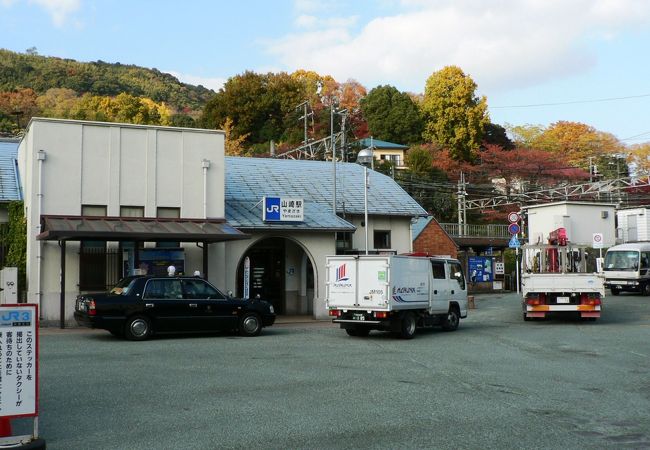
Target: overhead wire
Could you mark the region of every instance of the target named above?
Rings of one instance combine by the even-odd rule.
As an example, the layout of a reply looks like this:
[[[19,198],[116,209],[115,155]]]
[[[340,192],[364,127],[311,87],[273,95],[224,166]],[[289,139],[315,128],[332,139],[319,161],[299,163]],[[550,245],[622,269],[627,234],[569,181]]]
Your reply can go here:
[[[631,96],[615,97],[595,99],[582,100],[559,102],[547,103],[531,104],[515,105],[493,106],[488,107],[494,109],[521,108],[539,107],[554,106],[558,106],[574,104],[578,104],[593,103],[614,101],[648,97],[650,97],[650,94],[640,94]]]

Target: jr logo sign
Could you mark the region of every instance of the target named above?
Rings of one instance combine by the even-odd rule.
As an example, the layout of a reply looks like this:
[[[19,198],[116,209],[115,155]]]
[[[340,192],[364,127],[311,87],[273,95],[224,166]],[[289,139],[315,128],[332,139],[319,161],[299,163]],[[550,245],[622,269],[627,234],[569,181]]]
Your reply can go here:
[[[4,310],[0,316],[0,327],[23,326],[27,326],[31,325],[31,311],[27,310]]]
[[[280,211],[280,207],[281,197],[264,197],[264,214],[263,221],[280,221],[281,217]]]

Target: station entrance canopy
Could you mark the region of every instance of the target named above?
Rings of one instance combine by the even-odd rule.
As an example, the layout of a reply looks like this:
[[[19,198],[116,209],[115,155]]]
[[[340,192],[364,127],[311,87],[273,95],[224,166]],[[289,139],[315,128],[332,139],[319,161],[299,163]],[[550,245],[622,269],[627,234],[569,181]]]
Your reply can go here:
[[[88,240],[100,241],[137,242],[190,242],[203,243],[203,276],[208,277],[208,244],[233,240],[246,239],[250,237],[233,227],[223,219],[194,219],[107,217],[73,216],[54,215],[42,215],[41,220],[41,233],[37,236],[37,240],[52,240],[59,241],[61,257],[60,298],[60,327],[65,328],[64,316],[65,317],[66,242]],[[137,245],[133,251],[139,252]]]
[[[42,215],[41,220],[41,233],[37,236],[38,240],[76,241],[85,240],[97,240],[114,241],[195,242],[211,243],[242,239],[248,239],[249,236],[232,227],[225,219],[189,219],[110,217],[71,216],[57,215]]]

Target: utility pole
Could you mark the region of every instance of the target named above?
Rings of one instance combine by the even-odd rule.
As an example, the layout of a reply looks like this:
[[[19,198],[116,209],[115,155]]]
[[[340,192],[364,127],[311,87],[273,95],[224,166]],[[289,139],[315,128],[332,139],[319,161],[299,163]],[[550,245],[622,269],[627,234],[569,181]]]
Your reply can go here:
[[[341,157],[342,161],[347,162],[346,145],[346,133],[345,135],[346,129],[347,109],[344,109],[337,112],[341,117]]]
[[[334,136],[334,101],[332,97],[331,101],[330,114],[330,141],[332,154],[333,172],[333,196],[332,205],[334,216],[337,212],[336,207],[337,192],[336,167],[336,156]]]
[[[307,146],[308,140],[308,117],[313,116],[313,111],[308,113],[308,109],[309,105],[308,101],[304,101],[295,108],[298,110],[303,107],[303,115],[297,120],[303,120],[304,124],[304,137],[303,144]]]
[[[464,173],[461,171],[458,183],[457,200],[458,198],[458,216],[459,232],[459,236],[465,236],[466,212],[465,198],[466,194],[465,187],[465,182]]]

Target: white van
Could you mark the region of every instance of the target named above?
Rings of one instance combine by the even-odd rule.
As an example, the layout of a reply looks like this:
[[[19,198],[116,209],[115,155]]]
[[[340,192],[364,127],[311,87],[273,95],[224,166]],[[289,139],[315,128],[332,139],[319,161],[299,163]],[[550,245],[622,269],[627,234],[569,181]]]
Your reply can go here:
[[[327,256],[326,303],[331,317],[351,336],[367,336],[372,329],[396,332],[405,339],[413,338],[417,327],[442,326],[444,330],[452,331],[458,327],[460,319],[467,317],[468,308],[467,293],[467,284],[459,261],[451,258],[402,255],[364,255],[360,256]]]
[[[650,242],[639,242],[617,245],[612,247],[607,250],[603,267],[606,279],[605,286],[611,290],[612,295],[617,295],[622,291],[639,292],[646,296],[650,295]]]

